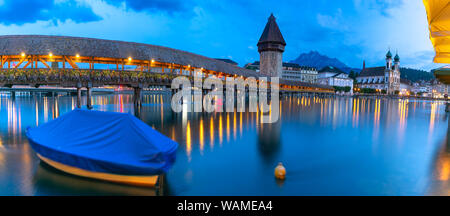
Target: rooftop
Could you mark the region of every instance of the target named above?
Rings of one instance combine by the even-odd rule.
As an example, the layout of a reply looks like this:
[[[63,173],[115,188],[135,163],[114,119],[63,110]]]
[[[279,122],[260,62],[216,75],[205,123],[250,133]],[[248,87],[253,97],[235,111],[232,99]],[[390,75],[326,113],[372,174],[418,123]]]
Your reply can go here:
[[[285,46],[287,44],[286,43],[276,22],[276,18],[271,14],[266,25],[262,34],[259,40],[258,45],[265,43],[277,43],[281,44]]]
[[[344,73],[343,71],[338,68],[331,66],[327,66],[325,67],[320,70],[319,69],[319,73],[323,73],[327,72],[338,73],[336,74]]]
[[[134,61],[142,61],[149,62],[152,60],[163,63],[187,66],[239,76],[260,78],[262,76],[253,70],[246,69],[223,61],[176,49],[155,45],[131,42],[78,37],[35,35],[10,35],[6,36],[0,36],[0,56],[7,56],[19,58],[22,55],[49,56],[50,54],[54,58],[63,56],[70,57],[80,56],[80,57],[100,60],[105,59],[119,63],[131,59]],[[286,80],[280,79],[280,84],[300,86],[311,86],[310,84],[296,82],[294,83]],[[328,86],[313,84],[314,87],[327,89],[331,88]]]
[[[216,58],[214,59],[218,60],[228,63],[235,65],[238,65],[238,63],[230,59]]]
[[[284,62],[282,64],[283,67],[290,67],[299,69],[310,70],[317,70],[317,69],[313,67],[300,65],[296,63],[292,63]],[[249,66],[258,66],[260,65],[260,61],[255,61],[255,62],[247,64]]]
[[[360,72],[359,77],[377,76],[384,76],[385,71],[385,67],[383,66],[379,66],[381,67],[367,67]]]

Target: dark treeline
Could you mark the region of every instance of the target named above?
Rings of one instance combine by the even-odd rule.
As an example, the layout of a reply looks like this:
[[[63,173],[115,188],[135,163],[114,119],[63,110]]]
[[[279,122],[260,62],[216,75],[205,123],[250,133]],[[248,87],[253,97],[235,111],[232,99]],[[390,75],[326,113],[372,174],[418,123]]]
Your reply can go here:
[[[433,74],[430,72],[429,72],[422,70],[407,68],[401,68],[400,71],[401,72],[400,76],[401,78],[410,80],[412,82],[416,82],[420,80],[424,80],[427,81],[431,80],[435,78]]]

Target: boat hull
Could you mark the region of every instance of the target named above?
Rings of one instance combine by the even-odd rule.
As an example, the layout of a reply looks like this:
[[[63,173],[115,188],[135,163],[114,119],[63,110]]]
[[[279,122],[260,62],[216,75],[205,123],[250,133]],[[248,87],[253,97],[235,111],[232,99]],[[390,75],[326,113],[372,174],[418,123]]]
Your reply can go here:
[[[112,182],[122,184],[133,185],[135,186],[154,187],[157,183],[160,175],[142,176],[120,175],[116,174],[97,172],[90,171],[86,170],[60,163],[61,162],[54,161],[39,154],[36,155],[43,161],[53,167],[66,173],[78,176],[95,179],[99,180]]]

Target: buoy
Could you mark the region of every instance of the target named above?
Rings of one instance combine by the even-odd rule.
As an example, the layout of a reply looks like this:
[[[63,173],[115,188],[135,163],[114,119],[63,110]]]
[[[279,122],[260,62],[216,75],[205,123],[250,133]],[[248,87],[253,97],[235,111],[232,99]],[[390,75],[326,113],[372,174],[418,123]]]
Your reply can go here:
[[[278,179],[284,180],[285,178],[286,173],[286,169],[285,168],[281,162],[280,161],[275,169],[275,177]]]

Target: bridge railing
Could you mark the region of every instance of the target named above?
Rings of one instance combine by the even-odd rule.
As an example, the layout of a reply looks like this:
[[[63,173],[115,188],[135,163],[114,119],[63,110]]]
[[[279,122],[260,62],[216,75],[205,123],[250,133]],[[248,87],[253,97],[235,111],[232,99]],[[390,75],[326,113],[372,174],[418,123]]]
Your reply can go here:
[[[152,85],[161,85],[170,86],[173,79],[178,76],[185,76],[192,81],[194,76],[184,75],[186,74],[164,73],[141,71],[102,69],[80,69],[36,68],[19,68],[15,69],[0,69],[0,86],[5,86],[10,87],[14,85],[30,85],[34,86],[47,85],[57,85],[65,87],[90,86],[97,87],[107,85],[127,85],[133,87],[144,87]],[[311,92],[316,92],[329,91],[326,89],[324,90],[316,87],[302,86],[291,86],[288,88],[282,88],[279,90],[288,91]]]
[[[145,84],[153,83],[170,84],[171,80],[177,76],[176,74],[136,71],[100,69],[37,69],[28,68],[24,69],[0,69],[0,83],[5,84],[11,84],[15,85],[20,84],[59,84],[84,83],[89,82],[95,85],[122,84],[144,83]]]

